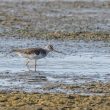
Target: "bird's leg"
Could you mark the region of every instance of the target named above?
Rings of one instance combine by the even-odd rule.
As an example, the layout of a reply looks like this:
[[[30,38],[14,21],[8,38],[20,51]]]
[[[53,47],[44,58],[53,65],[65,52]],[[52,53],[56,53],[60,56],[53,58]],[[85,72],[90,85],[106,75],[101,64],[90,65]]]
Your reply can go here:
[[[29,64],[29,60],[26,61],[26,66],[29,71],[30,71]]]
[[[36,72],[37,60],[35,58],[35,72]]]

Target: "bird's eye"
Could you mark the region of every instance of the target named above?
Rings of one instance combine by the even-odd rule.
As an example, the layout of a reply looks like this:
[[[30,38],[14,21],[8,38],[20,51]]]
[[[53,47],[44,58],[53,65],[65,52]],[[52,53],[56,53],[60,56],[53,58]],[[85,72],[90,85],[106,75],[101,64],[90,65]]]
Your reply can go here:
[[[52,48],[53,50],[53,46],[49,46]]]

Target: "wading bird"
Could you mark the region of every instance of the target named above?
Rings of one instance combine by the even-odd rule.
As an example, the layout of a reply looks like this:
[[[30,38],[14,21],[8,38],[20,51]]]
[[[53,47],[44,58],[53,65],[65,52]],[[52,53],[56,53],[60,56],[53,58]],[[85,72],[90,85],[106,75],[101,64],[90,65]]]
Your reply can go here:
[[[54,51],[52,52],[63,53],[61,52],[60,52],[54,49],[52,45],[47,45],[46,47],[42,48],[33,48],[19,49],[14,49],[13,52],[14,52],[18,55],[26,58],[27,59],[26,66],[29,70],[30,72],[29,64],[29,60],[33,60],[34,58],[35,62],[35,71],[36,73],[37,60],[45,57],[49,54],[47,53]]]

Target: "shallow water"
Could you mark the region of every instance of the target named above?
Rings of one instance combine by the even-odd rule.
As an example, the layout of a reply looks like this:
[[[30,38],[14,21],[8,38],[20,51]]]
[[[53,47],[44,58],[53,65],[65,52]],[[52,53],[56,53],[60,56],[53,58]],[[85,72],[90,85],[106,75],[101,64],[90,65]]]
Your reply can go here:
[[[59,84],[81,84],[89,82],[97,81],[106,82],[110,81],[110,45],[109,43],[99,42],[94,42],[74,41],[58,41],[54,40],[46,41],[44,40],[30,39],[4,38],[0,38],[1,41],[0,44],[1,51],[0,56],[0,89],[3,90],[16,90],[32,92],[67,92],[78,92],[76,91],[70,91],[64,90],[59,87],[52,87],[54,86],[59,86]],[[55,53],[49,53],[49,54],[46,58],[38,60],[37,72],[34,72],[34,63],[32,60],[30,63],[30,67],[32,71],[30,73],[27,69],[24,62],[25,58],[18,57],[16,54],[9,52],[14,48],[20,48],[31,47],[44,46],[49,43],[53,44],[56,49],[65,53],[64,55]],[[55,89],[50,89],[48,88],[53,88]]]

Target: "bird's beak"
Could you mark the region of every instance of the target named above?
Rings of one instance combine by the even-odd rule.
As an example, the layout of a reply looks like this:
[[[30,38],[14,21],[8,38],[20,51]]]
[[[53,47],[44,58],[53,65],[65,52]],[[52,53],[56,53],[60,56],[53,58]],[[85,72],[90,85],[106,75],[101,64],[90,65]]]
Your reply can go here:
[[[58,53],[65,54],[63,52],[59,51],[58,51],[54,49],[53,51]]]

